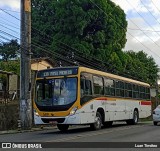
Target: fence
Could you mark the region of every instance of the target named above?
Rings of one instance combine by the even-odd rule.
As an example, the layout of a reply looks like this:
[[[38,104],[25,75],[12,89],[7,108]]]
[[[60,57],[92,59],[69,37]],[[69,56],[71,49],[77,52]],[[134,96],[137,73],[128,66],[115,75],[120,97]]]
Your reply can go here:
[[[0,91],[0,130],[7,130],[16,129],[17,127],[17,121],[19,117],[19,101],[18,97],[19,98],[16,91]]]

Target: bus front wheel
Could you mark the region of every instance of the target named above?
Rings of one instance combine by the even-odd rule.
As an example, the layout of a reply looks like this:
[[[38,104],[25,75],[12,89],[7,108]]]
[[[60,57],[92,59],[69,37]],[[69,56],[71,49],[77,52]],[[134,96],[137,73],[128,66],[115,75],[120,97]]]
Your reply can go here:
[[[95,119],[95,123],[92,123],[90,126],[91,129],[93,130],[97,130],[101,129],[102,123],[102,117],[100,113],[98,112],[97,111]]]
[[[70,125],[64,124],[57,124],[57,126],[59,130],[64,132],[68,130],[69,126]]]

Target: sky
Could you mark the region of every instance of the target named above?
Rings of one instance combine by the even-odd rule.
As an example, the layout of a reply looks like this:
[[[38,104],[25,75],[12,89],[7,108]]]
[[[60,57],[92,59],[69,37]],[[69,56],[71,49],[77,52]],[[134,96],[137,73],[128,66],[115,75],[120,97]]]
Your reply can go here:
[[[148,54],[148,56],[152,56],[155,60],[159,67],[160,67],[160,6],[160,0],[112,0],[115,4],[120,6],[124,11],[126,15],[126,18],[128,22],[127,33],[127,42],[125,47],[123,50],[125,51],[130,50],[137,51],[135,52],[140,51],[142,50]],[[20,36],[20,0],[0,0],[0,41],[0,42],[9,40],[4,38],[9,33],[8,37],[12,38],[16,37],[19,42]],[[11,14],[11,16],[7,14],[7,13]],[[17,18],[11,17],[13,16],[15,16]],[[11,35],[15,36],[13,37],[9,36]],[[3,30],[3,32],[8,32],[6,33],[2,33]],[[4,11],[1,10],[2,8]]]

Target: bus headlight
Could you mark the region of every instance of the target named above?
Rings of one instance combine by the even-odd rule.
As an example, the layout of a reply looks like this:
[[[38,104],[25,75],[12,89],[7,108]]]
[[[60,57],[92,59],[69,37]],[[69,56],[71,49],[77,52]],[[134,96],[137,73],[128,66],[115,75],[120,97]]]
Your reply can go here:
[[[75,107],[70,111],[70,115],[74,115],[78,108],[76,107]]]
[[[34,109],[34,114],[37,116],[39,116],[38,112],[35,110]]]

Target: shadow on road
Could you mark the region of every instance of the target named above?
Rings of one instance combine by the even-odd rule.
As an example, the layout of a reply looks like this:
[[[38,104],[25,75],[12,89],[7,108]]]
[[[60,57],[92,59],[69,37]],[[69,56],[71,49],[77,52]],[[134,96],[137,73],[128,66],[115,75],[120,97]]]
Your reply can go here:
[[[39,133],[42,134],[42,133],[47,135],[49,134],[53,135],[54,134],[71,134],[82,133],[89,132],[93,132],[93,130],[91,130],[89,125],[84,125],[86,126],[82,125],[84,126],[76,126],[72,125],[74,126],[70,126],[68,130],[69,131],[63,132],[62,132],[57,129],[56,129],[53,131]],[[115,122],[111,127],[107,127],[107,128],[102,126],[102,129],[97,131],[102,131],[106,129],[106,130],[109,129],[113,129],[119,127],[128,127],[132,125],[128,125],[125,123],[121,123]],[[140,124],[136,124],[139,125],[143,125],[143,123],[138,123]]]

